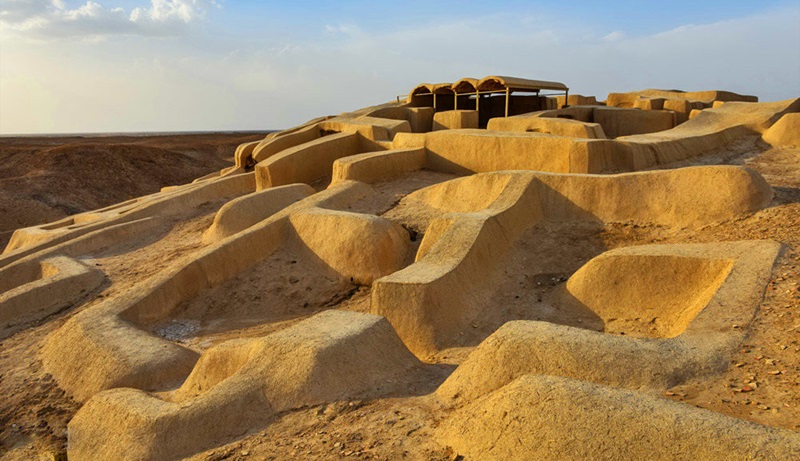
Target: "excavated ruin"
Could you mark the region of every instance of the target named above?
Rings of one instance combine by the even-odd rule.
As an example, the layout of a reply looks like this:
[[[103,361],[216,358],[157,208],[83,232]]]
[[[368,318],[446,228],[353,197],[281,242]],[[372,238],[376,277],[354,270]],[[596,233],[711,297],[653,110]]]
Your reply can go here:
[[[773,205],[774,191],[761,174],[743,165],[713,164],[672,168],[752,139],[789,149],[799,145],[800,99],[769,103],[723,91],[685,92],[653,90],[610,95],[604,103],[572,93],[561,83],[493,76],[414,88],[406,99],[307,123],[238,147],[235,165],[187,184],[52,223],[16,230],[0,259],[0,337],[8,337],[59,312],[70,312],[68,319],[45,339],[40,355],[45,370],[81,407],[68,424],[68,459],[172,460],[203,453],[269,427],[283,416],[310,407],[357,399],[375,402],[418,395],[435,416],[431,441],[457,459],[791,459],[800,457],[800,434],[795,430],[758,424],[665,398],[662,394],[674,386],[711,379],[725,372],[744,343],[784,246],[772,239],[643,244],[630,237],[612,249],[599,237],[610,226],[645,226],[688,232],[755,214]],[[545,90],[565,92],[559,97],[543,95]]]

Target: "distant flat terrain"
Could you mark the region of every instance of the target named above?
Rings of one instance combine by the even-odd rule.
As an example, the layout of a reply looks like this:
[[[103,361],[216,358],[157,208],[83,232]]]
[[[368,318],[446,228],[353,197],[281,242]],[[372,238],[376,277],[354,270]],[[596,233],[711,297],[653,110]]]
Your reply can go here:
[[[196,178],[234,164],[232,156],[237,146],[242,143],[262,139],[266,132],[219,132],[221,133],[85,135],[0,137],[0,247],[4,247],[15,229],[57,220],[69,215],[103,207],[132,198],[159,191],[162,187],[190,182]]]

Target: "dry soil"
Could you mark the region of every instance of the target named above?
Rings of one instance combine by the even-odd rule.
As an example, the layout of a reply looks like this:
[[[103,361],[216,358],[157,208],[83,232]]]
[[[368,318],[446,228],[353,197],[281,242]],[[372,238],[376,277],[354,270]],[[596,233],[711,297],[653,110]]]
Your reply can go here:
[[[556,312],[546,304],[548,294],[591,257],[612,248],[653,243],[713,242],[746,239],[773,239],[786,244],[744,344],[726,372],[714,378],[678,386],[666,392],[666,397],[736,417],[792,430],[800,430],[800,149],[774,149],[753,137],[702,158],[667,167],[717,163],[744,164],[760,172],[776,191],[771,207],[748,216],[692,229],[622,223],[605,225],[544,225],[531,230],[516,244],[487,299],[491,313],[475,323],[473,343],[477,344],[503,322],[515,318],[533,318],[592,328],[590,321],[573,312]],[[441,352],[426,371],[410,378],[406,391],[380,399],[339,402],[282,413],[268,427],[256,428],[241,439],[193,456],[193,460],[298,459],[417,459],[458,460],[458,454],[436,444],[430,436],[447,412],[429,395],[473,348],[465,347]],[[159,231],[121,248],[109,248],[84,260],[102,266],[111,281],[96,298],[47,319],[0,342],[0,453],[11,459],[35,459],[65,450],[67,423],[80,407],[43,371],[38,354],[45,336],[63,324],[70,316],[97,303],[103,297],[135,285],[202,247],[201,235],[222,203],[209,203],[164,225]],[[325,309],[338,308],[366,311],[369,303],[369,288],[341,283],[288,250],[278,252],[250,272],[205,293],[183,306],[173,321],[149,326],[158,334],[201,351],[216,342],[233,337],[258,335],[280,328]],[[421,233],[434,211],[401,209],[401,198],[422,187],[453,177],[431,172],[421,172],[375,186],[379,194],[370,201],[354,205],[353,211],[380,214]],[[221,304],[229,302],[236,295],[236,309],[226,309],[224,318],[218,315]],[[129,197],[107,197],[112,203]]]

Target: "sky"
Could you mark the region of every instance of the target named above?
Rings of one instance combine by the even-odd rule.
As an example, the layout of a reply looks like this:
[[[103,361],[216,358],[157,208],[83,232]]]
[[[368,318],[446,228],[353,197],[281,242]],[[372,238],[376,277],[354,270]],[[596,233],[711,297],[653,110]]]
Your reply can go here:
[[[608,93],[654,88],[694,90],[721,89],[759,96],[762,102],[800,97],[800,0],[722,1],[484,1],[372,1],[130,0],[0,0],[0,134],[248,130],[284,129],[321,115],[335,114],[390,101],[422,82],[451,82],[460,78],[504,75],[564,82],[572,93],[605,97]]]

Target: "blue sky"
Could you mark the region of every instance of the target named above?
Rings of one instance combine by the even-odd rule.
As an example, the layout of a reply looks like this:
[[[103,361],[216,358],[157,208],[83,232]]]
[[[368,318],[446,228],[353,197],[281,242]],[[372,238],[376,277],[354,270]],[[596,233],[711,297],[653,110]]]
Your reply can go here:
[[[464,76],[479,77],[494,74],[563,81],[574,92],[604,98],[610,92],[649,88],[722,89],[757,95],[764,101],[800,97],[800,1],[605,1],[530,1],[282,2],[183,0],[120,1],[116,0],[0,0],[0,134],[19,133],[281,129],[317,116],[342,112],[390,100],[422,81],[452,81]]]

